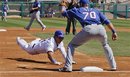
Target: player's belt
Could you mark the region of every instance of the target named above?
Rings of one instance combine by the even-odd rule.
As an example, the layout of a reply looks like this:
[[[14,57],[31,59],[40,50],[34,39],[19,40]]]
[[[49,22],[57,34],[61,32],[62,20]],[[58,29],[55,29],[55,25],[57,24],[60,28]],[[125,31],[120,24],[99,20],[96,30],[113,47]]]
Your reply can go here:
[[[86,24],[83,26],[94,25],[102,25],[100,24]]]
[[[87,25],[102,25],[100,24],[84,24]]]

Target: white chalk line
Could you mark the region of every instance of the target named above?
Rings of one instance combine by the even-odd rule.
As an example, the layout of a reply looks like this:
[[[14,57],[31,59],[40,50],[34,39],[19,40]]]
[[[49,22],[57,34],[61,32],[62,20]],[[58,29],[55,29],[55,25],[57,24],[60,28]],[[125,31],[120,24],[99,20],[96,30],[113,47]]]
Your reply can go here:
[[[0,71],[1,75],[3,73],[7,74],[5,73],[40,73],[53,72],[59,72],[57,71]],[[100,72],[95,72],[96,73],[101,73],[105,72],[112,73],[110,72],[117,73],[130,73],[130,71],[104,71]],[[72,71],[75,72],[82,72],[80,71]],[[87,73],[87,72],[86,71],[86,73]],[[89,72],[88,71],[88,73],[89,73]],[[93,73],[94,73],[94,72],[93,72]]]

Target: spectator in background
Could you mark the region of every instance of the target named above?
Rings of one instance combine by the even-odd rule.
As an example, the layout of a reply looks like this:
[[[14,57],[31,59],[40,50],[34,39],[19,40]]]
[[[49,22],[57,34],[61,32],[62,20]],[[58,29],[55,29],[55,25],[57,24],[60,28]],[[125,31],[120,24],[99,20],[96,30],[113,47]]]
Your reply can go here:
[[[74,36],[76,33],[76,22],[77,22],[75,18],[70,18],[72,19],[68,18],[67,17],[67,22],[66,31],[66,35],[70,33],[71,23],[72,25],[72,32]],[[67,8],[67,10],[71,9],[75,7],[78,7],[77,2],[76,0],[72,0],[71,4],[70,2]]]
[[[102,9],[104,5],[104,0],[101,0],[100,8]]]

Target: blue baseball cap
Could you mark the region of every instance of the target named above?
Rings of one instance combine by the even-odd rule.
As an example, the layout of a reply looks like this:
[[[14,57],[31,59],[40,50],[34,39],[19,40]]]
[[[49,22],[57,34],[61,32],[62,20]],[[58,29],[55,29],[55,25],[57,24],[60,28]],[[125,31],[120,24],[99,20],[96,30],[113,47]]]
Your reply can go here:
[[[89,4],[91,2],[88,0],[80,0],[79,3],[85,4]]]
[[[63,38],[64,36],[64,35],[63,31],[59,30],[55,31],[54,37],[55,36]]]

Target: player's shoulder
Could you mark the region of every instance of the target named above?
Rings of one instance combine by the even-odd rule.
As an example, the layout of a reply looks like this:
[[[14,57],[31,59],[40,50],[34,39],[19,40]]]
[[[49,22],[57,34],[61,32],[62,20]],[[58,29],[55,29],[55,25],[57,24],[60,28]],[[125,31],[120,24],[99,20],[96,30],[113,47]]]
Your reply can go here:
[[[77,8],[75,7],[70,10],[74,11],[78,9]]]
[[[52,43],[56,42],[55,41],[54,37],[50,37],[49,39],[48,37],[48,42]]]
[[[45,39],[44,45],[45,44],[48,46],[52,46],[54,42],[53,43],[53,38],[49,38]]]
[[[94,11],[101,11],[99,9],[95,8],[88,8]]]
[[[92,11],[98,14],[99,12],[100,14],[100,10],[95,8],[90,8],[90,11]]]

